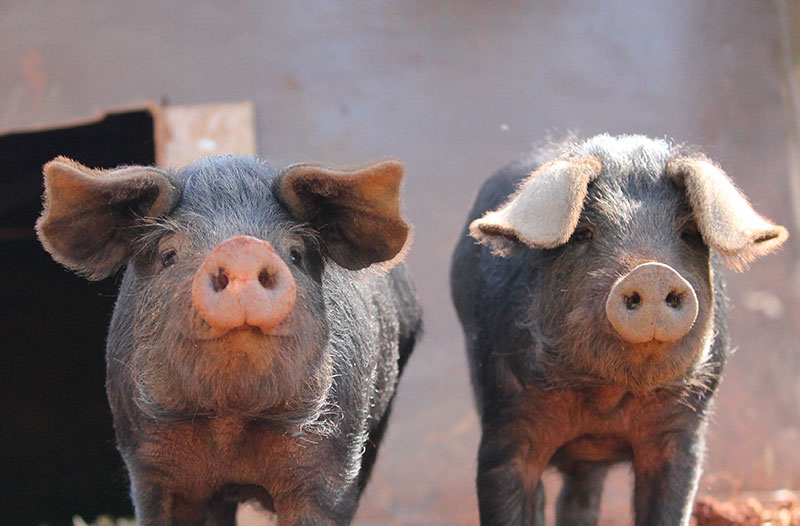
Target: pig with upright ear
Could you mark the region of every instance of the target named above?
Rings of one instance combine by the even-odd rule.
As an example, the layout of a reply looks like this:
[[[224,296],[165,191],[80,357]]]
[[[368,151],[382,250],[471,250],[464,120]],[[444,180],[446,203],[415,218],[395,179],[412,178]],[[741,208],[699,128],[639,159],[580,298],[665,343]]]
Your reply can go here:
[[[403,165],[391,159],[352,169],[333,169],[309,163],[281,168],[254,157],[209,157],[177,172],[137,166],[95,171],[63,157],[45,165],[44,209],[36,227],[40,240],[56,261],[90,279],[102,279],[125,267],[107,341],[107,390],[119,449],[128,468],[138,525],[234,525],[237,503],[255,499],[283,525],[348,524],[353,517],[383,435],[400,373],[420,333],[420,307],[402,259],[409,242],[410,227],[402,217],[399,196]]]
[[[482,186],[454,254],[451,269],[451,293],[465,334],[473,386],[482,426],[477,482],[482,525],[544,524],[542,470],[554,465],[565,477],[556,505],[556,525],[597,525],[603,480],[611,464],[631,462],[635,478],[634,512],[637,526],[688,525],[701,465],[708,408],[729,350],[722,264],[741,270],[754,260],[782,246],[788,231],[759,215],[720,168],[701,155],[687,153],[669,143],[640,136],[597,136],[582,142],[560,144],[548,155],[539,151],[500,170]]]

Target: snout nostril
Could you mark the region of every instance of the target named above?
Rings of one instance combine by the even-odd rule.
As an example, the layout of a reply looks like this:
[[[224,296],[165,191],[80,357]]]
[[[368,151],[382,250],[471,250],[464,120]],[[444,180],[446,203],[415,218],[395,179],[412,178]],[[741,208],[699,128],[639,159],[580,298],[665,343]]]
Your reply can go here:
[[[217,276],[212,276],[211,279],[212,287],[215,292],[219,292],[223,290],[227,287],[229,281],[228,277],[223,268],[219,268]]]
[[[648,262],[639,265],[618,279],[607,295],[605,305],[606,318],[616,332],[623,340],[635,344],[642,344],[653,341],[664,342],[677,342],[691,331],[697,318],[699,307],[695,291],[691,284],[670,266],[656,262]]]
[[[680,308],[683,298],[683,294],[678,293],[672,290],[667,296],[665,300],[668,306],[674,309]]]
[[[635,310],[640,306],[641,302],[641,298],[638,292],[634,292],[630,295],[624,296],[625,305],[628,310]]]
[[[251,236],[235,236],[220,243],[209,252],[193,275],[191,293],[192,316],[190,321],[192,332],[196,328],[201,336],[208,334],[214,337],[221,337],[230,331],[242,328],[257,328],[265,335],[274,334],[294,310],[297,293],[297,287],[292,270],[269,242]],[[193,316],[194,312],[208,327],[204,326]]]
[[[273,275],[266,269],[262,269],[258,275],[258,279],[263,288],[268,289],[273,288],[275,280]]]

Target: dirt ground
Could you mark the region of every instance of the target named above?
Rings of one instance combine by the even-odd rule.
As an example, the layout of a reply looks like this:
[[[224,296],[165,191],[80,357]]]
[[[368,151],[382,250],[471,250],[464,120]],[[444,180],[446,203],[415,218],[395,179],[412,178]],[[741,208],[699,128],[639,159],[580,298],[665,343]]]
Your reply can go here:
[[[800,526],[800,497],[794,492],[784,490],[775,492],[745,495],[726,501],[721,501],[711,497],[703,497],[696,501],[691,521],[691,526]],[[276,524],[255,509],[247,507],[240,512],[238,520],[240,526],[264,526]],[[114,520],[107,517],[101,517],[90,525],[77,516],[74,521],[74,526],[135,526],[135,522],[125,519]]]
[[[800,501],[796,493],[789,491],[779,491],[768,494],[752,495],[743,495],[728,501],[720,501],[710,497],[701,498],[696,502],[692,519],[692,526],[800,526]]]

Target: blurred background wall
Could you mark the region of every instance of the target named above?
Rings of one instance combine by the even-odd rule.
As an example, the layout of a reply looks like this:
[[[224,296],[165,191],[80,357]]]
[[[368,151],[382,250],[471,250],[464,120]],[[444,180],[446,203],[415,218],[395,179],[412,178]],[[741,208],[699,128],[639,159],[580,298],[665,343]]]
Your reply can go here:
[[[105,110],[153,101],[187,104],[249,99],[255,104],[258,153],[275,160],[351,163],[391,154],[406,161],[405,209],[416,228],[414,245],[408,257],[426,312],[427,334],[409,364],[374,475],[357,516],[356,524],[477,524],[477,508],[473,486],[479,430],[471,401],[461,333],[448,297],[447,276],[450,254],[478,186],[492,171],[550,134],[641,133],[698,145],[722,165],[762,213],[789,228],[793,236],[780,254],[757,262],[747,274],[731,274],[732,338],[738,350],[729,363],[710,428],[709,451],[701,491],[718,493],[800,486],[800,316],[798,120],[796,67],[800,10],[791,0],[681,0],[666,2],[559,0],[484,2],[478,0],[307,2],[273,1],[74,2],[34,0],[1,0],[0,5],[0,133],[90,118]],[[626,516],[630,493],[627,468],[616,471],[605,494],[604,521],[616,525]],[[558,484],[550,477],[548,497],[553,498]]]

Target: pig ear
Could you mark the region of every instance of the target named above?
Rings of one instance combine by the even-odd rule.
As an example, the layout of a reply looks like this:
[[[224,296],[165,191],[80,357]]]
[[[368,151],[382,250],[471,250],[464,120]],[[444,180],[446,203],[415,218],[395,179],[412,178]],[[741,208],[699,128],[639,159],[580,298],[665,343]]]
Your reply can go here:
[[[784,227],[775,224],[759,215],[751,206],[746,197],[738,191],[722,170],[706,159],[698,158],[676,158],[669,162],[666,169],[667,174],[684,186],[702,237],[705,242],[720,253],[728,266],[738,270],[744,269],[752,261],[780,247],[789,235]]]
[[[97,280],[107,277],[128,260],[134,223],[142,217],[155,217],[170,211],[179,197],[179,192],[163,172],[155,168],[134,166],[110,170],[93,170],[64,157],[58,157],[44,165],[44,185],[43,211],[36,224],[36,230],[41,243],[56,261],[90,279]]]
[[[470,235],[480,242],[501,250],[507,246],[507,240],[520,241],[534,248],[553,248],[567,242],[575,229],[581,213],[588,185],[601,171],[601,163],[593,158],[554,160],[535,170],[512,197],[501,207],[472,222],[469,228]]]
[[[319,232],[324,240],[328,256],[341,266],[351,270],[357,270],[378,262],[390,261],[403,250],[409,235],[409,227],[400,214],[399,190],[403,171],[403,164],[394,160],[387,160],[358,169],[350,170],[336,170],[309,164],[294,165],[285,170],[276,181],[274,191],[281,201],[297,219],[310,223]]]

